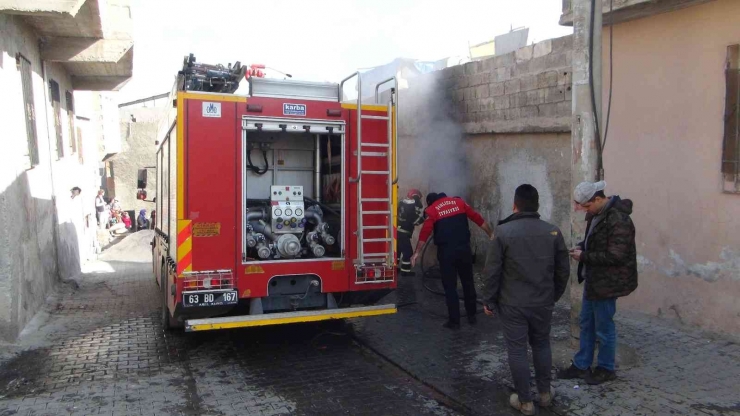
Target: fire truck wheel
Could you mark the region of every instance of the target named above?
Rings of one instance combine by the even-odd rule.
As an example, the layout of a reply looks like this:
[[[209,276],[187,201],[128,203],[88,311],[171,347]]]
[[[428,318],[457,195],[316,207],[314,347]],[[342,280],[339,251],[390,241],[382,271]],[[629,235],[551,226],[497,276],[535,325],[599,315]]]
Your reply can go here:
[[[167,275],[167,266],[163,264],[161,272],[160,288],[162,296],[161,295],[162,303],[162,312],[161,316],[163,328],[167,331],[175,329],[181,326],[175,317],[171,316],[169,312],[167,303],[168,297],[167,289],[168,284]]]

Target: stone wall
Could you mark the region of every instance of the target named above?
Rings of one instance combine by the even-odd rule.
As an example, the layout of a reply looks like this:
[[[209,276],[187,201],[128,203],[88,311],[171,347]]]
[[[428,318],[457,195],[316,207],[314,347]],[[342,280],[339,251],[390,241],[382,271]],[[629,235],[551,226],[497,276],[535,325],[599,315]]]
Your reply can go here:
[[[447,98],[453,102],[455,118],[468,134],[493,133],[570,132],[571,104],[571,67],[572,35],[530,45],[507,54],[446,69],[441,75]]]

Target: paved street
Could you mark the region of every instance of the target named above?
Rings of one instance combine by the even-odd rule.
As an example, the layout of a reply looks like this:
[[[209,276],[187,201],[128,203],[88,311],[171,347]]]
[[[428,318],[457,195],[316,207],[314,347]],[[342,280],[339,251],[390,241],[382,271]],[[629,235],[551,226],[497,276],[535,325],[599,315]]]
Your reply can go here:
[[[469,415],[515,414],[506,404],[511,385],[499,321],[482,316],[476,328],[465,324],[457,333],[441,328],[444,317],[443,299],[422,287],[439,288],[434,280],[404,279],[392,299],[402,305],[397,315],[358,319],[342,325],[334,323],[284,326],[192,334],[164,332],[159,324],[157,288],[150,273],[148,235],[143,233],[128,237],[111,248],[76,281],[62,284],[43,312],[28,327],[17,344],[2,346],[0,373],[0,415],[340,415]],[[619,381],[595,388],[558,380],[555,414],[594,415],[617,414],[740,415],[740,346],[728,340],[672,326],[660,321],[620,313]],[[555,363],[564,365],[570,357],[567,307],[557,307],[553,339]]]
[[[253,330],[237,330],[194,334],[164,333],[158,321],[158,295],[149,264],[147,236],[135,235],[108,250],[96,268],[79,279],[79,288],[66,284],[50,302],[47,310],[24,334],[21,344],[0,368],[0,415],[280,415],[372,414],[377,415],[456,415],[454,410],[438,402],[439,395],[373,353],[357,345],[342,326],[336,324],[280,326]]]
[[[600,386],[589,386],[582,382],[559,380],[554,381],[557,395],[553,413],[563,415],[740,415],[740,344],[714,335],[672,326],[662,320],[618,312],[617,327],[619,342],[617,361],[619,380]],[[422,278],[403,281],[396,295],[400,304],[406,304],[395,319],[370,318],[356,323],[356,333],[361,342],[464,406],[467,413],[485,416],[513,390],[503,338],[498,320],[481,315],[475,328],[465,324],[459,332],[451,332],[440,327],[444,319],[444,302],[442,297],[433,295],[422,287]],[[569,336],[569,308],[560,303],[556,309],[552,334],[553,365],[567,366],[573,354]],[[426,285],[434,290],[442,290],[439,282],[427,278]]]

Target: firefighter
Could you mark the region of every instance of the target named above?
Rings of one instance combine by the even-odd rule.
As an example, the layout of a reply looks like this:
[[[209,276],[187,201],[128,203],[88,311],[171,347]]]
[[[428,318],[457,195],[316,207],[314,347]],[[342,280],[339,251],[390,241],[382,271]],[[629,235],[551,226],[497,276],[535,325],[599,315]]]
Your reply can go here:
[[[433,232],[446,300],[449,317],[443,326],[450,329],[460,329],[460,308],[457,287],[458,274],[462,285],[464,294],[464,301],[468,322],[474,325],[477,321],[477,297],[474,285],[472,263],[472,251],[470,245],[470,232],[467,219],[471,220],[487,233],[489,239],[493,239],[493,231],[480,214],[473,209],[462,199],[458,197],[449,197],[443,194],[428,194],[427,199],[428,206],[425,211],[426,217],[421,231],[416,249],[411,261],[414,266],[426,241]]]
[[[423,223],[423,206],[421,202],[421,192],[417,189],[411,189],[399,205],[398,210],[398,227],[397,250],[399,258],[398,261],[401,276],[415,276],[411,269],[411,257],[413,253],[412,240],[415,227]]]

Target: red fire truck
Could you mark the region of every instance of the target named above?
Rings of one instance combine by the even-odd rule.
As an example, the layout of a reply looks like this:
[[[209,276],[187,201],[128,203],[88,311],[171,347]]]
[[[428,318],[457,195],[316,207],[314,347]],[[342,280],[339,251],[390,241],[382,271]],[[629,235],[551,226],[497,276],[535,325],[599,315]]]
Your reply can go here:
[[[363,89],[359,72],[337,84],[263,78],[261,73],[238,64],[226,67],[199,64],[192,55],[186,58],[173,92],[173,111],[160,139],[157,152],[156,234],[153,244],[154,273],[161,290],[163,324],[167,328],[184,327],[186,332],[359,317],[396,313],[395,304],[376,304],[396,287],[395,219],[397,195],[396,130],[397,97],[394,77],[374,86],[375,104],[362,104]],[[344,84],[355,78],[357,99],[350,103],[342,101]],[[387,103],[378,104],[378,91],[382,84],[392,85]],[[244,96],[233,93],[246,77],[250,92]]]

